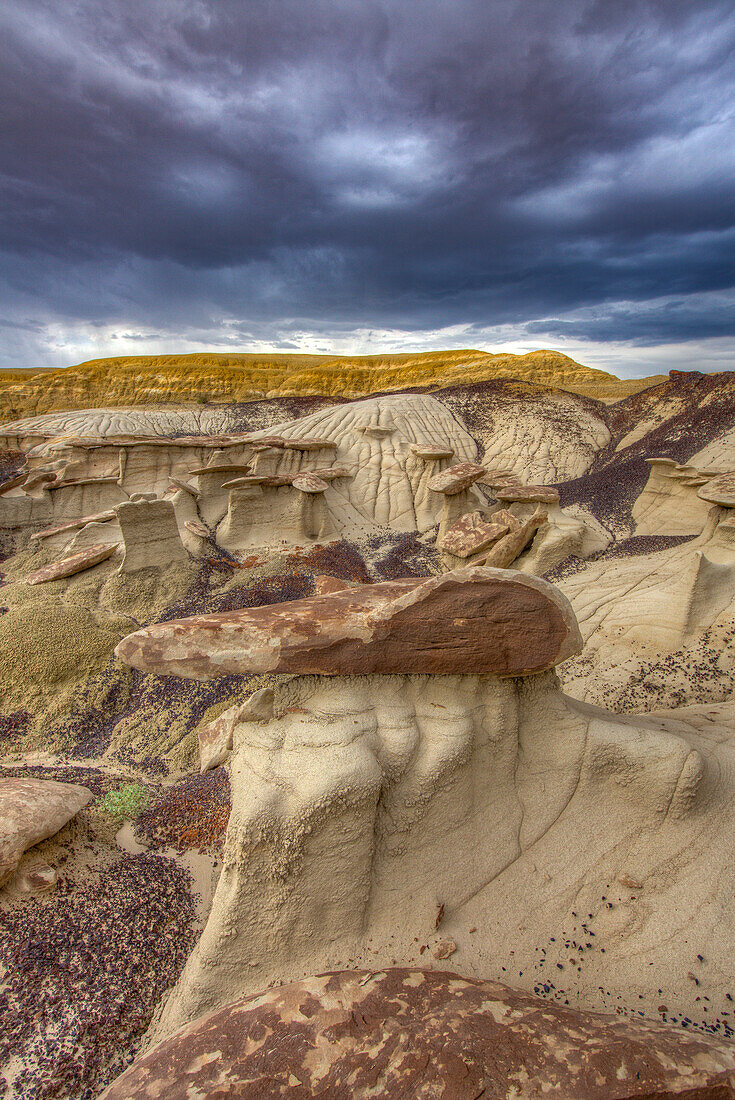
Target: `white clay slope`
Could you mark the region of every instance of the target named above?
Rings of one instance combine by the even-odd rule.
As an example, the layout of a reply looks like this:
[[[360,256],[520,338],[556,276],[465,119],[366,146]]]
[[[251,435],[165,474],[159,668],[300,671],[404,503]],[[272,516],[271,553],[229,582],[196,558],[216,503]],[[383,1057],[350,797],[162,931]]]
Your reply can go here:
[[[467,975],[496,975],[525,989],[549,981],[575,1005],[613,1008],[634,989],[651,1015],[660,1001],[707,1022],[686,971],[698,966],[713,1014],[727,1008],[726,994],[735,984],[730,947],[733,938],[731,821],[735,794],[735,756],[727,735],[703,737],[693,724],[671,727],[659,719],[621,719],[563,696],[553,673],[505,681],[492,676],[298,677],[277,688],[272,712],[236,725],[231,772],[233,802],[220,880],[207,926],[165,1010],[157,1037],[229,1000],[302,975],[346,967],[414,964],[441,938],[457,945],[449,966]],[[707,971],[696,961],[697,953],[707,957]]]
[[[432,475],[453,464],[477,461],[477,445],[458,419],[435,398],[427,395],[400,395],[367,399],[323,410],[305,417],[278,425],[278,435],[290,440],[321,438],[333,441],[337,447],[317,463],[314,454],[288,450],[277,458],[269,472],[288,474],[325,465],[346,466],[351,476],[331,481],[324,498],[337,526],[347,534],[376,524],[400,531],[427,531],[436,523],[443,502],[439,494],[432,493],[427,484]],[[418,457],[413,448],[433,448],[450,452],[453,457],[433,460]],[[253,434],[253,439],[270,434],[269,430]]]
[[[460,415],[465,415],[484,451],[483,461],[490,467],[496,464],[508,468],[526,483],[553,484],[581,476],[591,465],[597,452],[609,443],[610,432],[602,417],[583,399],[568,393],[520,393],[492,392],[478,394],[470,392],[450,397],[440,396],[441,400]]]

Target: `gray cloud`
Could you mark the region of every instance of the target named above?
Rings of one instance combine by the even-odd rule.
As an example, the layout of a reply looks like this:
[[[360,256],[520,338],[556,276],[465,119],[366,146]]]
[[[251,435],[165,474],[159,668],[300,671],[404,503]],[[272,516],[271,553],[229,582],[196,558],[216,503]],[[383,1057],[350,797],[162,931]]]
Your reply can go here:
[[[33,342],[34,331],[89,331],[93,351],[95,326],[139,342],[173,331],[190,340],[219,331],[222,346],[248,337],[290,346],[297,331],[333,336],[374,327],[419,333],[453,326],[516,326],[527,334],[660,343],[734,335],[719,296],[733,286],[735,17],[730,0],[493,0],[309,0],[278,0],[244,5],[238,0],[158,0],[124,6],[112,0],[5,0],[0,13],[0,95],[3,128],[0,219],[3,253],[0,309],[27,334],[21,346],[1,328],[4,366],[53,353],[53,336]]]

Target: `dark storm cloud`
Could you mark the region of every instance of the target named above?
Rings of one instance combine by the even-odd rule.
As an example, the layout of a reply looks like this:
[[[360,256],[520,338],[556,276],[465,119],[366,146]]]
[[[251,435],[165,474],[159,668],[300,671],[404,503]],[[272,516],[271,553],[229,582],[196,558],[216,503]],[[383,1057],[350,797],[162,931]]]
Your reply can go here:
[[[141,335],[238,322],[222,339],[287,339],[294,327],[326,334],[371,326],[421,331],[451,325],[521,325],[529,333],[667,342],[732,333],[719,293],[733,286],[735,14],[731,0],[373,0],[368,4],[342,0],[150,0],[142,5],[116,0],[4,0],[0,14],[0,98],[3,128],[0,209],[5,313],[15,325],[112,324]],[[689,303],[672,309],[671,296],[690,296]]]

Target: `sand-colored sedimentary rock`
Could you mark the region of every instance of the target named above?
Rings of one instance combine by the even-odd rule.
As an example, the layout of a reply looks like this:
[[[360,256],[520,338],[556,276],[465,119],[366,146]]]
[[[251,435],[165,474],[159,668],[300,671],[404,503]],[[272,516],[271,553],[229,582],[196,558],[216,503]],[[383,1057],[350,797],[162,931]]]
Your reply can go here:
[[[51,537],[77,530],[92,522],[99,523],[107,522],[116,518],[116,514],[113,508],[106,511],[82,517],[44,530],[31,535],[31,541],[36,541],[45,540]]]
[[[721,961],[707,972],[710,1001],[720,1012],[734,975],[725,965],[733,924],[725,902],[732,861],[729,824],[735,789],[720,764],[729,751],[645,718],[624,720],[563,697],[553,674],[504,680],[493,676],[305,676],[277,686],[265,717],[237,722],[232,730],[232,806],[221,877],[208,924],[162,1017],[159,1035],[270,982],[345,965],[413,964],[419,957],[419,945],[434,942],[437,911],[444,906],[441,936],[458,946],[452,962],[471,975],[497,969],[513,949],[522,986],[548,977],[587,1004],[600,1004],[599,986],[619,996],[632,987],[651,998],[663,987],[680,1011],[694,1011],[695,989],[682,988],[681,976],[697,950]],[[581,974],[555,939],[577,905],[593,915],[593,930],[606,952],[585,951]],[[648,884],[642,908],[608,886],[617,873]],[[675,918],[688,934],[672,943],[664,931]],[[539,944],[545,947],[548,970],[539,969]],[[642,952],[654,967],[642,969],[636,960]],[[608,910],[602,896],[614,898],[616,913]],[[674,861],[676,873],[659,877]]]
[[[735,627],[735,527],[732,510],[710,505],[706,527],[698,538],[655,553],[634,555],[591,564],[560,583],[575,608],[585,640],[585,653],[570,664],[565,674],[572,694],[619,709],[638,710],[687,702],[718,701],[731,691],[731,680],[735,666],[732,638]]]
[[[118,657],[137,668],[208,680],[228,673],[265,672],[352,674],[408,672],[447,674],[465,672],[517,676],[546,670],[579,650],[580,641],[573,615],[556,589],[539,579],[488,569],[465,569],[427,580],[413,579],[358,586],[329,595],[157,624],[126,637],[115,650]]]
[[[26,850],[58,832],[69,821],[92,799],[92,793],[86,787],[49,780],[26,778],[0,778],[0,886],[12,875]]]
[[[333,1100],[361,1096],[471,1099],[486,1096],[531,1100],[544,1094],[577,1100],[625,1100],[629,1098],[723,1100],[735,1096],[735,1048],[725,1041],[656,1024],[582,1012],[545,1002],[501,984],[418,968],[392,968],[377,972],[350,970],[323,974],[245,998],[184,1029],[143,1056],[104,1093],[104,1100],[205,1100],[225,1096],[270,1100],[297,1095]]]
[[[478,448],[459,421],[436,399],[427,395],[403,395],[358,401],[328,409],[278,426],[283,439],[293,442],[315,438],[331,440],[335,446],[329,460],[333,466],[345,470],[344,476],[329,480],[329,489],[324,495],[324,505],[330,516],[330,526],[347,538],[370,532],[377,525],[399,531],[430,531],[437,523],[443,500],[428,489],[429,479],[450,464],[450,459],[425,460],[416,454],[415,447],[451,452],[461,462],[475,462]],[[272,452],[267,473],[283,474],[316,473],[325,465],[324,455],[286,448]],[[251,441],[268,437],[265,433],[255,433]]]
[[[702,495],[702,489],[707,489],[695,475],[698,469],[663,458],[646,459],[651,469],[647,484],[631,509],[635,533],[639,535],[674,534],[699,534],[704,527],[712,502]]]
[[[174,506],[170,501],[144,501],[127,502],[117,507],[116,512],[123,539],[123,558],[119,569],[119,573],[129,573],[145,568],[162,568],[176,562],[187,562],[188,558],[180,537]]]
[[[695,943],[705,944],[714,957],[725,958],[733,921],[721,906],[732,860],[727,831],[735,790],[718,745],[673,722],[620,718],[562,696],[554,674],[530,675],[525,619],[494,598],[474,597],[491,618],[466,632],[460,608],[431,600],[432,593],[482,587],[483,576],[520,592],[526,584],[561,609],[550,585],[516,573],[468,569],[419,585],[394,581],[394,600],[369,627],[363,610],[352,617],[361,648],[380,654],[368,666],[392,671],[356,676],[355,649],[334,649],[336,627],[344,628],[347,593],[176,624],[161,624],[123,640],[117,653],[140,669],[199,676],[277,669],[298,675],[278,683],[256,716],[238,715],[220,743],[221,755],[230,754],[232,808],[220,882],[206,929],[163,1013],[159,1034],[271,982],[345,965],[414,964],[421,944],[453,940],[452,960],[466,973],[486,973],[513,949],[522,985],[539,981],[539,943],[557,980],[589,1006],[636,984],[642,996],[657,997],[659,988],[693,1011],[693,992],[681,988],[681,972]],[[572,906],[593,914],[607,953],[585,952],[584,967],[567,969],[569,958],[553,946]],[[647,904],[629,928],[625,902],[612,916],[600,898],[608,893],[611,874],[647,884]],[[473,660],[473,644],[484,646],[486,665],[497,669],[497,647],[504,649],[503,677],[486,672],[449,673]],[[320,644],[338,658],[330,675],[305,675]],[[719,1005],[735,973],[710,972],[711,1001]],[[424,648],[432,651],[432,674],[410,674],[406,648],[421,661]],[[391,651],[391,629],[410,622],[412,641]],[[664,936],[673,914],[687,927],[686,942]],[[514,638],[525,639],[518,664],[509,658]],[[301,632],[299,604],[308,605],[310,630]],[[675,861],[677,873],[659,882],[659,868]],[[278,642],[279,658],[265,657],[269,638]],[[635,962],[641,951],[654,964],[650,971]],[[563,659],[564,644],[544,662]],[[436,935],[437,911],[442,910],[441,937]],[[530,619],[540,625],[537,605]],[[699,874],[697,891],[687,886]]]

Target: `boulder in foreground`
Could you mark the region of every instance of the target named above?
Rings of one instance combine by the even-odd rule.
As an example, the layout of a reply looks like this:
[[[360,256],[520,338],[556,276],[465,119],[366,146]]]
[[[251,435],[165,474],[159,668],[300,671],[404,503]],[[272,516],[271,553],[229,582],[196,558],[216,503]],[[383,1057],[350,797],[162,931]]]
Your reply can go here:
[[[10,877],[18,865],[23,854],[27,849],[52,836],[71,820],[92,799],[92,792],[82,785],[62,783],[50,780],[27,778],[0,779],[0,884]]]
[[[175,620],[147,627],[124,638],[114,650],[120,659],[140,670],[207,680],[231,674],[264,673],[347,675],[404,673],[445,675],[475,673],[503,676],[522,676],[547,670],[581,650],[582,642],[572,609],[558,589],[538,578],[506,570],[467,568],[426,580],[412,578],[354,587],[344,591],[277,604]]]
[[[475,1100],[479,1097],[512,1097],[522,1100],[548,1095],[571,1100],[623,1100],[627,1098],[721,1100],[735,1097],[735,1047],[726,1042],[649,1023],[577,1011],[492,982],[422,969],[390,969],[376,973],[347,971],[325,974],[248,997],[200,1020],[153,1048],[106,1090],[102,1100],[212,1100],[224,1096],[246,1100],[273,1100],[277,1098],[335,1100],[372,1096]]]

